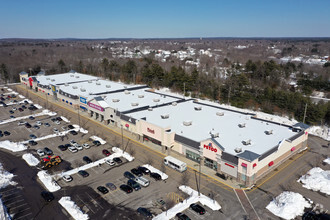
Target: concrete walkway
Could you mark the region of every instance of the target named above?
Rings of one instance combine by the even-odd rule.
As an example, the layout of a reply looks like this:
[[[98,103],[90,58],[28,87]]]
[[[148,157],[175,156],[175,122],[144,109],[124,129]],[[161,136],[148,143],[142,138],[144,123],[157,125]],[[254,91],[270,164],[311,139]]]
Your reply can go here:
[[[251,203],[246,194],[244,190],[238,189],[234,189],[236,195],[240,202],[242,207],[248,216],[248,219],[255,220],[260,220],[260,219]]]

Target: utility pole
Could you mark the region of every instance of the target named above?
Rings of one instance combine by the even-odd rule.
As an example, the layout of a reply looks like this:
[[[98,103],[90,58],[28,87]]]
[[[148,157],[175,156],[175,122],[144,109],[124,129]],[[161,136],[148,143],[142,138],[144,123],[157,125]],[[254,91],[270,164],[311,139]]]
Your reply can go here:
[[[122,147],[124,147],[123,144],[123,125],[121,123],[121,128],[122,142]]]
[[[80,114],[79,110],[80,106],[78,104],[78,116],[79,128],[80,130]]]
[[[305,105],[304,115],[303,119],[303,123],[305,123],[306,114],[307,110],[307,102]]]
[[[199,182],[198,186],[199,184],[198,191],[198,196],[200,196],[200,188],[201,184],[200,186],[201,174],[201,167],[202,157],[199,157]]]

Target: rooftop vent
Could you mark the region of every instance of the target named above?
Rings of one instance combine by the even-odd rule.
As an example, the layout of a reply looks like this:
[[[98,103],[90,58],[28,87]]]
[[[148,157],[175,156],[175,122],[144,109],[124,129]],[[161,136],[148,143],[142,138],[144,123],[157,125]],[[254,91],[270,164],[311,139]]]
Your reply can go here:
[[[164,119],[168,119],[169,118],[169,114],[165,114],[160,116],[162,117],[160,118]]]
[[[69,84],[67,83],[63,84],[66,86],[69,86]]]
[[[219,116],[224,116],[224,112],[216,112],[216,115]]]
[[[46,77],[46,80],[50,80],[49,76],[47,79]]]
[[[140,104],[138,103],[131,103],[132,106],[138,106]]]
[[[196,106],[193,108],[197,111],[201,111],[202,109],[202,107],[200,106]]]
[[[88,80],[88,83],[92,83],[92,80]]]
[[[77,89],[79,87],[75,86],[72,86],[73,89]]]
[[[235,152],[238,153],[242,152],[242,148],[241,147],[237,147],[236,149],[235,147]]]
[[[144,98],[144,95],[138,95],[138,98]]]
[[[124,86],[125,89],[127,89],[127,86]]]
[[[86,92],[86,89],[82,88],[80,88],[81,93],[82,92]]]
[[[183,121],[183,125],[188,126],[192,125],[192,121]]]
[[[270,135],[273,134],[273,130],[266,130],[265,133],[266,135]]]
[[[177,106],[177,102],[173,102],[172,105],[173,106]]]
[[[70,77],[74,77],[73,73],[72,75],[71,73]]]
[[[119,99],[112,99],[113,102],[119,102],[121,100]]]
[[[238,128],[242,128],[246,127],[246,124],[245,123],[241,123],[237,125],[240,127]]]
[[[76,78],[81,78],[78,76],[78,75],[74,77]]]
[[[126,94],[130,94],[130,91],[126,90],[123,92]]]
[[[153,111],[153,108],[148,108],[148,111]]]
[[[100,82],[96,82],[96,85],[101,85],[101,83]]]
[[[218,138],[219,136],[219,132],[215,132],[213,129],[211,132],[210,130],[210,134],[212,138]]]
[[[56,79],[51,79],[52,82],[56,81],[54,80]]]
[[[249,138],[248,140],[244,140],[242,141],[243,145],[251,145],[251,140]]]
[[[156,98],[152,100],[155,102],[159,102],[161,100],[157,98]]]
[[[106,88],[111,88],[111,85],[106,85]]]

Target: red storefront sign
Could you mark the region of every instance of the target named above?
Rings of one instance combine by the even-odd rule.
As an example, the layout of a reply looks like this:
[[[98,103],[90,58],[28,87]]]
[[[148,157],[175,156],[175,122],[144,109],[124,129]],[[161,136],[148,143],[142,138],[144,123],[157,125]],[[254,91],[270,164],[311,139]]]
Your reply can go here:
[[[104,110],[105,109],[100,106],[96,105],[92,103],[88,103],[88,106],[95,109],[99,111],[102,111],[103,113]]]
[[[32,88],[32,86],[33,80],[30,76],[29,81],[29,83]]]
[[[204,145],[204,148],[210,150],[214,152],[217,152],[217,149],[211,145],[213,144],[211,143],[207,144],[209,145]]]
[[[126,125],[124,126],[128,128],[129,126],[129,124],[124,124]]]
[[[271,166],[275,163],[272,161],[270,162],[269,162],[268,166]]]
[[[241,166],[246,167],[247,167],[247,164],[246,163],[242,163]]]
[[[293,147],[292,146],[291,151],[294,151],[295,149],[295,147]]]
[[[224,164],[232,168],[236,168],[232,165],[227,163]]]
[[[150,133],[154,134],[155,132],[153,129],[147,128],[147,131]]]
[[[255,162],[253,165],[253,168],[257,166],[257,164]]]

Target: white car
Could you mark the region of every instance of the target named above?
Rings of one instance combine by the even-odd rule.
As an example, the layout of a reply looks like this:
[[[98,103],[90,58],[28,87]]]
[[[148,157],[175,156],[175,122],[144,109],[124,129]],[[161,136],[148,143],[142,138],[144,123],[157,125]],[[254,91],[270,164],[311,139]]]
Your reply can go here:
[[[56,120],[54,123],[58,125],[62,124],[59,122],[61,121]]]
[[[20,121],[19,123],[18,121],[18,126],[23,125],[25,125],[26,122]]]
[[[73,140],[70,140],[70,144],[73,145],[77,143]]]
[[[90,145],[86,143],[82,145],[85,149],[89,149],[90,147]]]
[[[37,152],[37,154],[41,157],[45,155],[45,153],[43,149],[38,149]]]
[[[111,166],[114,166],[115,164],[116,163],[112,160],[106,160],[105,162]]]
[[[75,146],[77,150],[83,150],[83,147],[80,145],[76,143],[75,145],[74,143],[74,148]]]
[[[66,126],[62,126],[61,128],[63,131],[67,131],[67,127]]]
[[[14,107],[14,108],[11,109],[14,111],[16,111],[18,109]]]
[[[60,132],[59,131],[57,128],[53,128],[53,132],[56,133]]]
[[[74,179],[69,175],[65,175],[62,177],[64,181],[69,182],[70,182]]]
[[[39,121],[38,120],[35,124],[39,126],[41,126],[43,124]]]
[[[135,181],[144,187],[150,186],[148,185],[150,184],[149,180],[144,177],[138,177],[134,179],[136,180]]]
[[[77,148],[75,146],[71,146],[67,148],[69,149],[68,150],[73,153],[78,152]]]

